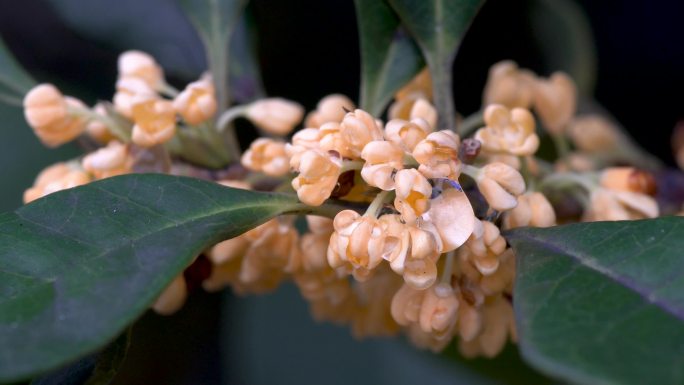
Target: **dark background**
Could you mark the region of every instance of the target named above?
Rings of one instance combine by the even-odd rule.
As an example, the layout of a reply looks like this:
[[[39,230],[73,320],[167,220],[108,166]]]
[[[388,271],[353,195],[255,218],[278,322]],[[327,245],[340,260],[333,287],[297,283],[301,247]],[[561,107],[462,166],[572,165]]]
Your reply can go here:
[[[227,295],[209,295],[195,292],[183,312],[169,319],[148,314],[134,329],[133,347],[124,373],[117,383],[209,384],[218,383],[260,384],[279,383],[416,383],[429,374],[432,383],[468,383],[479,372],[417,352],[398,341],[353,342],[345,329],[310,322],[305,305],[290,286],[274,295],[243,300]],[[0,0],[0,34],[20,61],[38,81],[48,81],[91,104],[98,99],[110,99],[114,90],[117,57],[121,50],[145,47],[133,31],[155,37],[154,55],[167,70],[171,82],[181,86],[205,68],[199,39],[171,0],[70,1],[48,0]],[[684,2],[660,0],[580,0],[591,23],[598,55],[598,72],[595,97],[619,120],[646,149],[672,164],[669,140],[672,128],[684,115],[684,47],[682,25]],[[250,7],[259,29],[259,56],[267,93],[296,100],[310,109],[325,94],[341,92],[354,98],[358,93],[359,69],[358,41],[352,0],[253,0]],[[486,3],[463,42],[454,69],[457,110],[465,114],[477,111],[489,65],[503,59],[515,59],[520,65],[544,74],[537,47],[532,43],[535,32],[530,26],[525,1],[491,0]],[[73,145],[55,150],[43,149],[23,121],[20,110],[2,106],[0,110],[0,146],[1,210],[11,210],[20,204],[21,192],[30,185],[37,172],[48,164],[79,154]],[[478,364],[490,373],[493,365],[485,361]]]

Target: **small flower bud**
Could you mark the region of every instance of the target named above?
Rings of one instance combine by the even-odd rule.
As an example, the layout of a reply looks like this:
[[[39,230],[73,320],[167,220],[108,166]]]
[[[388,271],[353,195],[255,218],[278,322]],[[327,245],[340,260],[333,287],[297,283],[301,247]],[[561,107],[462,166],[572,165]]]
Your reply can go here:
[[[545,128],[551,133],[555,135],[561,134],[576,112],[577,96],[577,90],[574,81],[566,74],[562,72],[556,72],[550,76],[548,80],[541,79],[537,80],[534,89],[534,108],[542,121]]]
[[[481,142],[483,150],[490,153],[508,154],[520,156],[523,155],[533,155],[537,150],[539,146],[539,139],[535,132],[535,123],[534,118],[528,110],[521,108],[515,108],[509,111],[504,105],[493,104],[488,106],[485,110],[484,115],[486,126],[476,132],[475,138]]]
[[[385,136],[389,142],[390,141],[398,145],[404,151],[411,153],[419,142],[425,139],[428,134],[432,132],[432,128],[425,120],[418,118],[411,121],[408,121],[400,119],[394,119],[388,122],[385,127]]]
[[[204,76],[199,80],[191,83],[173,100],[173,106],[176,111],[189,125],[197,125],[202,123],[213,117],[216,113],[217,105],[214,87],[210,76]]]
[[[107,146],[99,149],[85,156],[82,161],[83,168],[90,173],[97,179],[102,179],[131,172],[133,165],[133,160],[130,154],[127,146],[117,141],[110,141]]]
[[[457,320],[459,302],[452,287],[446,283],[438,283],[427,289],[423,300],[419,316],[419,323],[423,332],[439,335],[446,333],[452,329],[455,325]]]
[[[478,188],[492,208],[498,211],[504,211],[514,208],[517,204],[516,196],[522,194],[525,190],[525,182],[521,174],[513,168],[503,163],[494,162],[486,165],[482,170],[477,180]]]
[[[368,113],[362,110],[358,109],[346,114],[340,126],[340,133],[344,143],[348,146],[349,151],[354,158],[359,158],[363,149],[369,142],[383,140],[383,130],[381,125]]]
[[[355,109],[354,103],[347,97],[341,94],[331,94],[320,100],[315,111],[310,112],[305,119],[305,127],[309,127],[318,128],[325,123],[330,122],[340,123],[347,112]]]
[[[437,121],[438,117],[436,108],[425,98],[420,98],[415,101],[411,109],[409,116],[409,120],[421,119],[427,122],[428,126],[430,130],[437,125]]]
[[[655,178],[648,172],[631,167],[612,167],[602,171],[600,179],[600,183],[602,187],[613,190],[624,191],[639,193],[654,196],[657,189]]]
[[[339,176],[342,162],[339,158],[330,155],[318,150],[307,150],[300,155],[298,164],[292,165],[299,174],[292,182],[292,186],[297,192],[299,199],[304,203],[313,206],[319,206],[328,198],[335,187]]]
[[[101,144],[105,144],[112,140],[116,139],[116,138],[109,129],[106,124],[99,120],[93,119],[88,122],[86,128],[87,134],[97,142]],[[107,110],[103,104],[99,103],[93,108],[94,112],[102,116],[108,116]]]
[[[432,191],[432,187],[425,177],[415,169],[404,169],[397,172],[395,176],[395,185],[396,197],[394,203],[395,208],[400,212],[403,220],[410,224],[415,222],[417,218],[426,212],[429,208]]]
[[[250,147],[243,155],[241,161],[242,165],[251,170],[261,172],[271,176],[281,176],[289,173],[289,158],[286,153],[285,148],[285,143],[276,141],[268,138],[260,138],[251,143]]]
[[[72,167],[65,163],[57,163],[48,167],[39,173],[35,181],[33,186],[25,191],[23,197],[23,201],[25,204],[54,192],[90,183],[91,179],[83,170]]]
[[[426,291],[422,290],[418,290],[407,284],[404,284],[395,294],[392,299],[391,308],[391,313],[394,320],[401,326],[407,326],[413,323],[417,323],[421,309],[422,302],[425,295]]]
[[[364,148],[360,156],[366,161],[361,171],[362,178],[370,185],[387,191],[395,189],[394,173],[403,168],[403,157],[404,153],[400,147],[390,141],[370,141]]]
[[[556,225],[556,216],[553,208],[545,196],[539,192],[530,192],[519,196],[517,206],[504,214],[502,228],[507,229],[530,226],[533,227],[548,227]]]
[[[267,98],[258,100],[250,104],[247,108],[245,117],[251,121],[256,126],[271,134],[275,135],[284,136],[290,133],[301,121],[304,114],[304,108],[297,103],[281,98]]]
[[[158,314],[163,315],[170,315],[181,309],[187,298],[188,292],[186,282],[183,274],[179,274],[171,283],[160,295],[152,306],[153,310]]]
[[[609,120],[599,115],[583,115],[575,118],[571,121],[568,128],[568,132],[574,144],[578,149],[586,152],[595,153],[610,150],[616,148],[620,140],[618,130]]]
[[[489,69],[489,76],[484,90],[483,105],[495,104],[500,104],[510,108],[529,108],[532,101],[535,82],[535,78],[534,74],[526,70],[520,70],[515,62],[507,60],[496,63]]]
[[[116,85],[116,92],[113,98],[113,101],[116,111],[127,118],[132,119],[133,117],[133,105],[138,102],[145,100],[158,98],[157,94],[143,79],[132,77],[118,79]]]
[[[85,120],[69,113],[69,108],[85,108],[82,102],[74,98],[63,96],[57,88],[50,84],[40,84],[28,92],[24,98],[23,102],[25,118],[35,133],[44,144],[49,147],[55,147],[68,142],[79,136],[85,129]]]
[[[133,115],[134,125],[132,133],[132,141],[136,144],[142,147],[149,147],[169,141],[175,135],[176,127],[176,118],[172,103],[166,100],[150,99],[133,105],[132,109]]]
[[[445,178],[457,180],[461,169],[461,164],[459,160],[458,153],[460,142],[458,135],[448,130],[430,133],[426,138],[416,145],[412,154],[415,159],[420,163],[419,170],[422,174],[430,178]]]
[[[355,277],[367,278],[370,271],[376,268],[383,259],[383,254],[387,251],[384,246],[385,235],[377,219],[369,216],[361,216],[353,210],[343,210],[336,215],[333,224],[336,233],[331,236],[328,253],[328,261],[333,268],[337,268],[345,264],[349,264],[353,271],[359,271],[363,274]]]
[[[657,217],[659,212],[658,206],[655,200],[648,195],[627,191],[611,190],[603,188],[597,188],[590,194],[590,204],[584,218],[587,221],[608,221],[631,220],[651,218]]]
[[[153,57],[146,53],[139,51],[131,50],[121,54],[118,59],[118,64],[119,78],[137,78],[143,81],[152,89],[157,89],[163,84],[163,72],[161,68],[156,62]]]

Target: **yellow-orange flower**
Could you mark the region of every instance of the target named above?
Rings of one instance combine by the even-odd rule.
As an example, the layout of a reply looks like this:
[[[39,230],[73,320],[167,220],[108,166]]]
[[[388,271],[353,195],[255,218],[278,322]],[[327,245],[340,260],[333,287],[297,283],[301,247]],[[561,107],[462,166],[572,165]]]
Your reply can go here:
[[[85,108],[82,102],[74,98],[64,96],[57,88],[50,84],[40,84],[28,92],[23,101],[25,118],[35,133],[44,144],[49,147],[55,147],[75,139],[85,130],[85,119],[77,116],[70,112],[69,108]]]
[[[535,153],[539,146],[539,139],[535,132],[535,123],[534,118],[528,110],[521,108],[515,108],[511,110],[502,105],[494,104],[489,106],[485,109],[484,116],[486,126],[476,132],[475,136],[482,144],[483,150],[490,153],[509,154],[520,156],[531,155]]]
[[[341,159],[318,150],[307,150],[298,157],[296,162],[291,162],[291,166],[300,174],[292,181],[292,186],[297,192],[299,199],[306,204],[313,206],[319,206],[329,197],[336,185],[340,174],[341,164]]]
[[[245,117],[251,121],[256,126],[271,134],[283,136],[289,134],[302,119],[304,114],[304,108],[297,103],[281,98],[268,98],[255,101],[248,106],[245,113]]]
[[[529,108],[532,102],[536,77],[533,73],[527,70],[521,70],[515,62],[509,60],[505,60],[495,64],[490,68],[486,86],[484,90],[483,105],[500,104],[510,108]]]
[[[460,142],[458,135],[448,130],[444,130],[429,134],[426,138],[416,145],[413,151],[413,156],[420,164],[418,170],[427,177],[432,178],[448,178],[453,180],[457,180],[461,169],[461,164],[458,157],[458,153]]]
[[[134,124],[132,135],[132,141],[136,144],[142,147],[149,147],[169,141],[175,135],[176,127],[176,118],[172,103],[168,101],[159,99],[150,99],[133,105],[132,109]]]
[[[576,110],[577,98],[577,89],[572,79],[566,74],[562,72],[557,72],[552,74],[548,80],[541,79],[537,80],[534,89],[534,107],[544,126],[548,131],[556,135],[562,133],[566,126],[570,121]]]
[[[340,94],[331,94],[320,100],[316,109],[308,114],[305,120],[305,127],[312,128],[318,128],[325,123],[330,122],[340,123],[348,111],[353,111],[355,108],[354,104],[347,96]]]
[[[367,143],[360,156],[366,161],[361,171],[362,178],[370,185],[388,191],[395,188],[394,175],[397,171],[403,168],[403,157],[404,153],[400,147],[393,143],[388,141],[374,141]]]
[[[118,59],[118,64],[119,78],[136,78],[142,80],[152,89],[157,89],[163,85],[163,70],[156,62],[153,57],[146,53],[139,51],[131,50],[122,53]]]
[[[400,146],[406,152],[411,153],[419,142],[426,138],[426,136],[432,132],[432,128],[425,119],[418,118],[410,121],[399,119],[394,119],[388,122],[385,127],[385,136],[389,142],[390,141]]]
[[[133,159],[127,146],[117,141],[110,141],[107,146],[99,149],[85,156],[82,161],[83,168],[90,173],[97,179],[101,179],[118,175],[129,173],[132,171],[133,163]]]
[[[85,184],[91,181],[91,178],[82,170],[64,163],[57,163],[48,167],[39,173],[32,187],[26,190],[23,195],[23,201],[25,204],[54,192],[70,188]]]
[[[217,109],[217,105],[214,87],[210,76],[204,76],[199,80],[191,83],[173,100],[173,106],[176,111],[189,125],[197,125],[208,120],[214,116]]]
[[[289,172],[289,158],[285,149],[285,143],[266,138],[259,138],[252,143],[250,147],[243,155],[241,161],[242,165],[252,170],[262,172],[268,175],[275,176],[280,176]]]

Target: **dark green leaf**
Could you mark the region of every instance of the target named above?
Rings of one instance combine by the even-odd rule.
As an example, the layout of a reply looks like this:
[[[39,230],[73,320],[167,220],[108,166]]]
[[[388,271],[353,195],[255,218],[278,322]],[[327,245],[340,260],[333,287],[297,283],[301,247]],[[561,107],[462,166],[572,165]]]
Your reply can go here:
[[[201,42],[195,33],[193,27],[179,8],[173,1],[163,0],[117,0],[115,5],[109,0],[48,0],[51,6],[66,25],[82,36],[118,51],[134,49],[145,51],[153,56],[164,68],[166,72],[183,79],[195,79],[206,69]]]
[[[684,218],[664,217],[655,220],[585,223],[542,229],[519,229],[509,232],[507,236],[518,256],[518,270],[514,300],[519,337],[523,355],[531,364],[550,375],[575,383],[598,384],[684,384],[684,234]]]
[[[73,189],[55,193],[10,213],[0,214],[0,382],[22,379],[64,365],[100,348],[115,337],[146,310],[168,283],[188,265],[196,255],[213,243],[235,236],[281,213],[307,210],[293,195],[262,193],[226,188],[215,183],[180,177],[137,174],[111,178]]]
[[[420,47],[430,70],[433,81],[434,102],[439,114],[439,129],[455,129],[455,117],[452,90],[452,68],[454,59],[462,38],[484,0],[388,0],[399,16],[403,24],[408,28]]]
[[[11,105],[20,106],[24,95],[33,87],[36,83],[14,58],[9,49],[0,38],[0,102],[6,103]]]
[[[131,341],[131,327],[130,327],[115,340],[98,356],[97,363],[90,377],[84,385],[107,385],[113,380],[116,374],[120,369],[126,357]]]
[[[542,52],[545,66],[548,71],[554,71],[561,70],[567,72],[576,82],[581,93],[585,95],[593,95],[597,71],[597,56],[590,25],[582,9],[572,0],[532,0],[530,12],[532,26],[538,45]]]
[[[391,99],[395,92],[405,84],[423,68],[424,64],[420,51],[411,38],[401,29],[398,17],[384,1],[374,0],[355,0],[361,52],[361,85],[360,106],[374,115],[380,115],[387,104]]]
[[[257,52],[257,32],[255,22],[248,8],[238,24],[234,32],[230,43],[229,72],[230,96],[239,103],[245,104],[259,98],[262,98],[266,96],[261,76],[259,62]]]
[[[239,21],[248,0],[179,0],[179,3],[197,30],[204,44],[209,68],[214,80],[219,108],[223,109],[229,106],[228,79],[228,52],[232,33]]]

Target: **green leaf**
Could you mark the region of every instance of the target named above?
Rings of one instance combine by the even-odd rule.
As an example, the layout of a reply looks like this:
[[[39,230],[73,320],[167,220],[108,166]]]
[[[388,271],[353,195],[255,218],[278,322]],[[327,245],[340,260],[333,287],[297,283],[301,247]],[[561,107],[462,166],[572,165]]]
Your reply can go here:
[[[568,73],[575,81],[580,92],[585,95],[592,95],[594,90],[597,72],[597,56],[589,21],[580,6],[574,0],[532,0],[530,7],[531,26],[536,33],[534,35],[537,40],[537,44],[542,52],[544,64],[548,71],[556,71],[560,70]]]
[[[124,328],[143,313],[167,285],[206,247],[244,232],[283,212],[311,212],[292,195],[254,192],[227,188],[215,183],[188,178],[148,174],[133,174],[104,180],[50,195],[10,213],[0,214],[0,382],[20,380],[64,365],[100,348],[120,334]]]
[[[2,39],[0,39],[0,102],[16,106],[21,106],[23,97],[36,83],[31,77],[15,59]]]
[[[228,59],[229,45],[232,33],[239,21],[248,0],[179,0],[179,3],[197,30],[204,44],[209,68],[212,74],[216,90],[219,110],[223,110],[229,106],[228,78]]]
[[[388,0],[390,4],[398,14],[402,22],[409,30],[417,42],[429,67],[433,82],[434,102],[439,114],[438,129],[455,129],[455,114],[452,90],[452,68],[454,59],[462,38],[484,0]]]
[[[395,93],[423,68],[424,64],[420,51],[411,38],[401,29],[398,17],[384,1],[374,0],[355,0],[356,12],[359,32],[361,56],[361,79],[360,106],[374,115],[380,115]]]
[[[246,104],[256,99],[265,97],[266,96],[261,75],[257,50],[257,30],[255,22],[251,13],[248,8],[238,24],[230,41],[229,74],[230,94],[233,99],[239,103]]]
[[[97,43],[101,48],[109,48],[114,51],[121,51],[133,49],[145,51],[154,57],[162,66],[166,73],[183,80],[196,79],[206,68],[201,41],[185,15],[175,2],[167,0],[117,0],[115,7],[110,0],[46,0],[64,24],[81,36]],[[101,71],[111,70],[108,68]]]
[[[506,234],[518,257],[518,271],[514,295],[514,306],[523,356],[533,365],[550,375],[575,383],[598,384],[684,384],[684,236],[684,218],[664,217],[652,220],[586,223],[539,229],[522,228]]]

